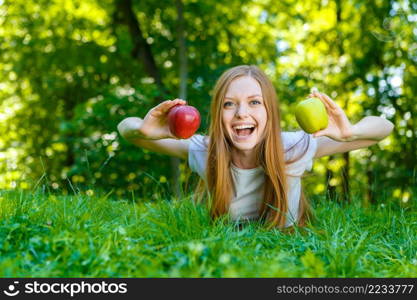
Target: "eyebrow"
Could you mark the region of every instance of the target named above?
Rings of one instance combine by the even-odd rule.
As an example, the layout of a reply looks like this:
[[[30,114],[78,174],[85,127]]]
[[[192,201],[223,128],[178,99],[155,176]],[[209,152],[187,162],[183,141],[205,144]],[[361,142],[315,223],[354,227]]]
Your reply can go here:
[[[250,99],[248,98],[261,97],[262,99],[262,96],[257,94],[249,96],[246,98]],[[226,95],[225,99],[236,99],[233,97],[227,97]]]

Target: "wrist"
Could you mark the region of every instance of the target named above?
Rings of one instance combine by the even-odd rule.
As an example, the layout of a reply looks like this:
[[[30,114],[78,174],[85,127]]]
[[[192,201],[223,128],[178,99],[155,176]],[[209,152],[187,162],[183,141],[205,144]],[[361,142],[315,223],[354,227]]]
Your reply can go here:
[[[139,118],[128,118],[124,120],[118,125],[118,129],[121,135],[126,139],[134,139],[138,138],[147,139],[145,135],[143,134],[141,130],[141,126],[143,121]]]
[[[359,124],[353,124],[351,128],[351,133],[346,139],[346,141],[353,141],[361,139],[361,134],[360,129],[358,125]]]

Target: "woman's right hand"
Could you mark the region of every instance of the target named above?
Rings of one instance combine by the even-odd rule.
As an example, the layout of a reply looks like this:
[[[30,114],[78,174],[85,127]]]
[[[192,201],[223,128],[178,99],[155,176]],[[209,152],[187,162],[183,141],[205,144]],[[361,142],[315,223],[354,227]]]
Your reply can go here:
[[[142,122],[140,126],[139,131],[140,135],[147,139],[157,139],[172,138],[179,139],[173,135],[170,130],[168,120],[168,113],[171,108],[176,105],[187,105],[186,101],[179,99],[174,100],[167,100],[161,103],[150,110],[145,117]]]

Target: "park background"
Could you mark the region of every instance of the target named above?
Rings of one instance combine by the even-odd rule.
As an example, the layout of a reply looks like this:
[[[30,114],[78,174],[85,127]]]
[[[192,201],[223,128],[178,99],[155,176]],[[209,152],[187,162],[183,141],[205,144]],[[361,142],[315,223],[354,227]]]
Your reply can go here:
[[[186,162],[135,147],[121,138],[116,127],[122,119],[132,116],[144,117],[149,109],[166,99],[183,98],[200,111],[203,120],[197,133],[206,134],[209,122],[208,114],[213,86],[223,71],[239,64],[254,64],[264,70],[274,84],[281,104],[282,128],[288,131],[300,130],[294,116],[295,103],[306,97],[313,87],[331,96],[346,112],[352,124],[369,115],[380,116],[394,122],[395,128],[391,135],[376,145],[348,153],[329,156],[315,161],[312,172],[305,175],[303,181],[309,199],[321,199],[353,207],[375,209],[388,206],[400,213],[413,213],[407,228],[415,229],[415,212],[417,147],[416,104],[417,86],[417,3],[412,1],[309,0],[305,1],[240,0],[220,1],[177,0],[173,1],[93,0],[62,0],[46,1],[0,0],[0,177],[1,201],[22,204],[22,200],[41,191],[54,206],[63,197],[75,195],[89,199],[103,195],[108,199],[146,204],[157,203],[163,199],[181,199],[193,193],[198,179],[197,174],[191,172]],[[409,241],[408,254],[409,274],[416,273],[415,242]],[[9,275],[24,274],[31,264],[14,269],[15,258],[8,262]],[[17,215],[11,204],[1,212],[4,218]],[[97,274],[77,270],[66,274]],[[44,207],[43,197],[38,197],[36,204]],[[303,255],[314,261],[314,255],[304,251]],[[116,227],[120,235],[126,234],[124,227]],[[37,275],[63,274],[42,272]],[[28,229],[27,240],[34,233]],[[16,221],[12,224],[23,224],[25,220]],[[171,274],[202,274],[175,272]],[[53,223],[52,217],[44,222]],[[103,275],[122,274],[109,272]]]

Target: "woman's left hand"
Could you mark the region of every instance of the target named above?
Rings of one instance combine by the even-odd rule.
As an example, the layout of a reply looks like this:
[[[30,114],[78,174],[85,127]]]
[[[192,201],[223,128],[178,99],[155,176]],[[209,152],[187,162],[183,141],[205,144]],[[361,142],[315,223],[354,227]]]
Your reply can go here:
[[[333,101],[330,97],[325,94],[317,92],[312,92],[308,97],[315,97],[320,99],[324,103],[328,116],[329,121],[328,126],[324,129],[317,132],[312,135],[315,137],[326,136],[334,140],[343,142],[350,141],[354,140],[353,131],[353,125],[351,124],[342,108],[340,108],[338,104]]]

